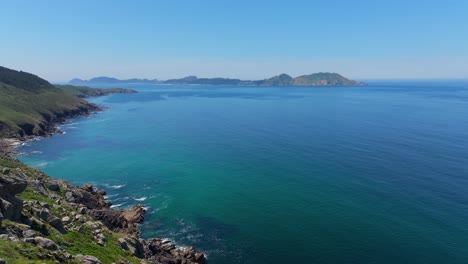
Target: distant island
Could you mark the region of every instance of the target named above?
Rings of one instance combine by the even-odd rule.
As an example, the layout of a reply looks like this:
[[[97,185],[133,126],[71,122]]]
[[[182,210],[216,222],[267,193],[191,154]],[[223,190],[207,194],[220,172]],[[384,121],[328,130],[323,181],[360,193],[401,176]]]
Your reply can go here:
[[[97,77],[89,80],[75,79],[69,81],[70,84],[79,85],[101,84],[106,83],[114,84],[123,83],[147,83],[171,85],[223,85],[246,86],[363,86],[368,85],[364,82],[358,82],[344,77],[337,73],[320,72],[307,75],[302,75],[294,78],[287,74],[282,74],[263,80],[245,80],[225,78],[199,78],[196,76],[188,76],[183,78],[160,81],[156,79],[151,80],[147,79],[133,79],[121,80],[110,77]]]
[[[109,84],[130,83],[159,83],[161,82],[156,79],[151,80],[149,79],[140,79],[136,78],[121,80],[115,78],[102,76],[103,77],[97,77],[87,80],[80,79],[78,78],[73,79],[68,82],[70,84],[76,85],[97,84]]]

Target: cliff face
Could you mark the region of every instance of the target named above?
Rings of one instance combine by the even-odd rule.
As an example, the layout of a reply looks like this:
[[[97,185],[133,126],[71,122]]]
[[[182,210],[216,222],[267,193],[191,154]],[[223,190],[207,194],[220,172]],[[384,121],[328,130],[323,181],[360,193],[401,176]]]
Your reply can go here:
[[[178,247],[172,242],[159,239],[152,239],[144,240],[139,238],[137,224],[143,222],[145,211],[142,205],[137,205],[126,210],[112,210],[109,203],[104,199],[105,191],[96,189],[90,184],[78,187],[69,184],[65,181],[51,178],[39,171],[29,167],[10,157],[0,153],[0,258],[9,263],[36,263],[51,262],[68,263],[206,263],[205,256],[191,247],[187,248]]]

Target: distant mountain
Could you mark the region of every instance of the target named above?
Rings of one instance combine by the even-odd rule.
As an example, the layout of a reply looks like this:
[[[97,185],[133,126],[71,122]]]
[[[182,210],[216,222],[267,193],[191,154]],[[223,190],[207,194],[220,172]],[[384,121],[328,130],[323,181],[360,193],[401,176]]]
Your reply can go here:
[[[212,85],[257,86],[353,86],[360,85],[358,86],[367,85],[363,82],[356,83],[356,81],[348,79],[337,73],[316,73],[308,75],[303,75],[294,78],[284,73],[268,79],[251,81],[249,80],[245,80],[225,78],[199,78],[196,76],[189,76],[178,79],[171,79],[164,81],[141,79],[135,79],[121,80],[109,77],[98,77],[88,80],[74,79],[69,82],[71,84],[97,84],[108,83],[112,84],[121,83],[156,83],[170,85]]]
[[[267,79],[259,81],[255,81],[256,85],[261,86],[291,86],[293,78],[287,74],[284,74],[283,72],[283,74]]]
[[[97,77],[87,80],[80,79],[78,78],[73,79],[68,82],[69,84],[78,85],[100,84],[111,84],[130,83],[159,83],[159,81],[155,79],[152,80],[148,79],[137,79],[137,78],[122,80],[111,77],[107,77],[103,76],[101,77]]]
[[[238,79],[220,78],[199,78],[195,76],[190,76],[179,79],[173,79],[161,82],[165,84],[194,85],[231,85],[254,86],[346,86],[367,85],[363,82],[357,83],[356,81],[348,79],[336,73],[316,73],[308,75],[304,75],[293,78],[287,74],[284,73],[268,79],[252,81],[246,81]]]
[[[336,73],[315,73],[308,75],[303,75],[295,78],[291,80],[291,85],[294,86],[353,86],[357,83],[353,80],[348,79]]]

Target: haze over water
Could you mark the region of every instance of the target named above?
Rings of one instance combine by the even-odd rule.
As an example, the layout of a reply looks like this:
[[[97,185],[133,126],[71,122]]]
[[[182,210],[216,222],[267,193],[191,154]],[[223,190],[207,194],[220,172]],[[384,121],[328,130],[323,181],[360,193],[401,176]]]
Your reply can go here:
[[[147,219],[141,228],[145,237],[157,236],[172,239],[181,245],[192,245],[207,253],[211,263],[466,263],[468,255],[468,86],[466,82],[382,82],[363,87],[283,88],[125,85],[137,90],[138,94],[122,94],[90,99],[108,109],[88,118],[75,119],[61,126],[66,134],[30,143],[19,150],[27,153],[18,157],[28,164],[43,170],[51,176],[65,179],[75,184],[92,183],[108,192],[109,199],[119,208],[141,203],[148,207]]]

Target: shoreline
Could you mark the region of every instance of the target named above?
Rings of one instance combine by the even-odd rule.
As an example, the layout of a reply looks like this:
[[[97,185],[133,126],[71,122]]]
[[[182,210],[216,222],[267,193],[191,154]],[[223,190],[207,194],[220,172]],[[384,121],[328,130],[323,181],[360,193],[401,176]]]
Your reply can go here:
[[[106,192],[103,190],[98,190],[91,185],[87,184],[82,187],[75,186],[62,179],[49,177],[51,181],[59,182],[71,189],[83,189],[92,195],[103,204],[98,210],[92,206],[85,206],[89,212],[90,217],[97,221],[101,221],[108,228],[113,232],[130,234],[132,236],[126,240],[119,241],[122,246],[122,250],[128,249],[136,257],[144,261],[146,260],[157,263],[190,263],[206,264],[206,254],[196,251],[192,246],[181,246],[176,244],[170,240],[162,238],[154,238],[142,239],[139,226],[144,220],[144,215],[146,212],[144,205],[135,205],[122,209],[118,209],[112,208],[112,204],[105,197]],[[74,112],[68,115],[60,116],[53,120],[48,120],[43,135],[30,135],[22,137],[0,138],[0,154],[15,160],[24,165],[25,164],[18,160],[13,156],[18,154],[18,149],[23,143],[43,138],[55,136],[53,134],[62,134],[58,126],[68,121],[79,117],[88,116],[100,111],[104,111],[104,107],[89,103],[89,108],[79,109],[82,111]],[[81,212],[84,211],[78,207],[83,205],[84,201],[78,205],[77,209]],[[72,201],[65,200],[73,205],[75,201],[72,194]],[[34,168],[44,175],[46,175],[39,169]]]

